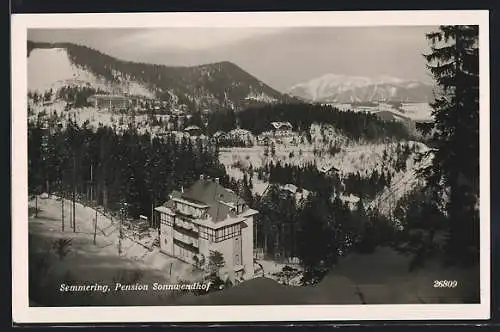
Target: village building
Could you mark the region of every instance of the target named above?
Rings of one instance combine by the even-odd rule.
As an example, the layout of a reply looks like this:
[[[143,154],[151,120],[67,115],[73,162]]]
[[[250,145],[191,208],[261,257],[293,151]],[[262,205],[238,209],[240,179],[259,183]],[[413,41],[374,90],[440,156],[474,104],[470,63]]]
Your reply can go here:
[[[186,127],[184,130],[184,132],[188,133],[191,136],[197,136],[201,135],[201,128],[195,125],[193,125]]]
[[[271,142],[271,141],[270,137],[266,135],[261,135],[257,137],[257,144],[263,146],[269,146]]]
[[[223,187],[217,178],[213,180],[200,175],[200,179],[189,188],[185,190],[172,192],[168,201],[155,209],[157,218],[160,222],[160,250],[164,253],[194,265],[203,261],[208,264],[210,252],[217,251],[221,253],[226,264],[221,268],[221,275],[232,280],[253,278],[254,274],[253,252],[254,234],[254,216],[259,212],[251,209],[245,201],[232,191]]]
[[[225,140],[226,138],[226,133],[225,133],[222,131],[218,131],[212,135],[212,138],[217,142],[222,141],[220,140]]]
[[[330,175],[330,176],[339,174],[340,170],[334,166],[332,165],[325,165],[319,169],[320,172],[326,175]]]
[[[310,192],[302,188],[300,188],[293,184],[286,184],[281,186],[280,185],[280,189],[287,192],[293,196],[295,197],[296,202],[298,202],[308,197],[309,193]]]
[[[252,140],[252,133],[249,131],[244,129],[238,128],[236,129],[234,129],[227,133],[226,138],[229,139],[238,140],[246,142],[247,141]]]
[[[288,122],[271,122],[271,130],[274,136],[288,136],[292,134],[292,132],[293,126]]]
[[[106,109],[110,111],[117,110],[122,110],[127,108],[130,104],[130,99],[122,95],[111,95],[97,94],[89,97],[87,100],[89,103],[93,104],[94,107],[98,109]]]
[[[171,112],[172,115],[177,116],[182,116],[186,114],[187,113],[183,110],[179,109],[172,109]]]

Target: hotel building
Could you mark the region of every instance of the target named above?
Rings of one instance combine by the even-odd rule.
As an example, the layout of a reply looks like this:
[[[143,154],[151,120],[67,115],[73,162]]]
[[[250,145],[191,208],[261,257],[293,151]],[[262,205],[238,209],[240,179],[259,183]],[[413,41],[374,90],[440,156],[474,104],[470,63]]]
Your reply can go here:
[[[253,256],[253,217],[259,212],[248,207],[247,203],[232,191],[222,186],[217,179],[207,179],[202,175],[191,187],[185,190],[172,192],[167,202],[155,209],[157,218],[160,222],[160,250],[167,255],[175,257],[189,263],[194,264],[198,261],[203,261],[208,264],[210,251],[219,251],[223,256],[226,265],[220,271],[222,276],[232,280],[253,278],[254,271]]]

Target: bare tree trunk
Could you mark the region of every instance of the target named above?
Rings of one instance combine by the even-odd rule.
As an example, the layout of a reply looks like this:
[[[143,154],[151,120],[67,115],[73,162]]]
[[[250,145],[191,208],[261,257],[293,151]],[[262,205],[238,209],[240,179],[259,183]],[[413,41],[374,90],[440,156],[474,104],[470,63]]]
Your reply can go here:
[[[91,161],[90,170],[90,200],[92,203],[93,199],[93,166]]]
[[[96,239],[97,225],[98,217],[98,213],[97,209],[95,209],[95,214],[94,229],[93,242],[95,246],[96,244]]]
[[[107,210],[108,206],[108,193],[106,184],[104,184],[103,193],[103,205],[106,210]]]
[[[62,194],[61,201],[62,201],[61,208],[61,218],[62,222],[61,227],[62,225],[62,231],[64,232],[65,225],[64,220],[64,207],[65,201],[64,194]]]
[[[268,251],[268,236],[267,232],[264,232],[264,256],[267,255]]]

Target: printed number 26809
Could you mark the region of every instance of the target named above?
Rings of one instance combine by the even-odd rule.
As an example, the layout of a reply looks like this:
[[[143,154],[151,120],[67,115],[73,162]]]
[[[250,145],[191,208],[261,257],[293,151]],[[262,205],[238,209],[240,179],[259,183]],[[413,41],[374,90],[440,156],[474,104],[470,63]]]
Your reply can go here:
[[[456,280],[434,280],[433,288],[453,288],[457,287],[458,283]]]

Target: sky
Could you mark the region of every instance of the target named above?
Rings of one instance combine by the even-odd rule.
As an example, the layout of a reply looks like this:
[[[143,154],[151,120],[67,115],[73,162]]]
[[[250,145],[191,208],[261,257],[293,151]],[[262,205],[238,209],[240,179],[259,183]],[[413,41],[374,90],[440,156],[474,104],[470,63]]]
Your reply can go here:
[[[29,29],[28,39],[34,41],[57,42],[70,42],[88,46],[115,57],[125,60],[176,66],[188,66],[229,60],[279,91],[284,91],[292,86],[330,73],[357,76],[375,77],[385,75],[406,79],[430,82],[430,76],[426,69],[423,54],[429,51],[425,34],[434,31],[437,27],[423,26],[390,26],[386,27],[308,27],[286,28],[192,28],[80,29]]]

